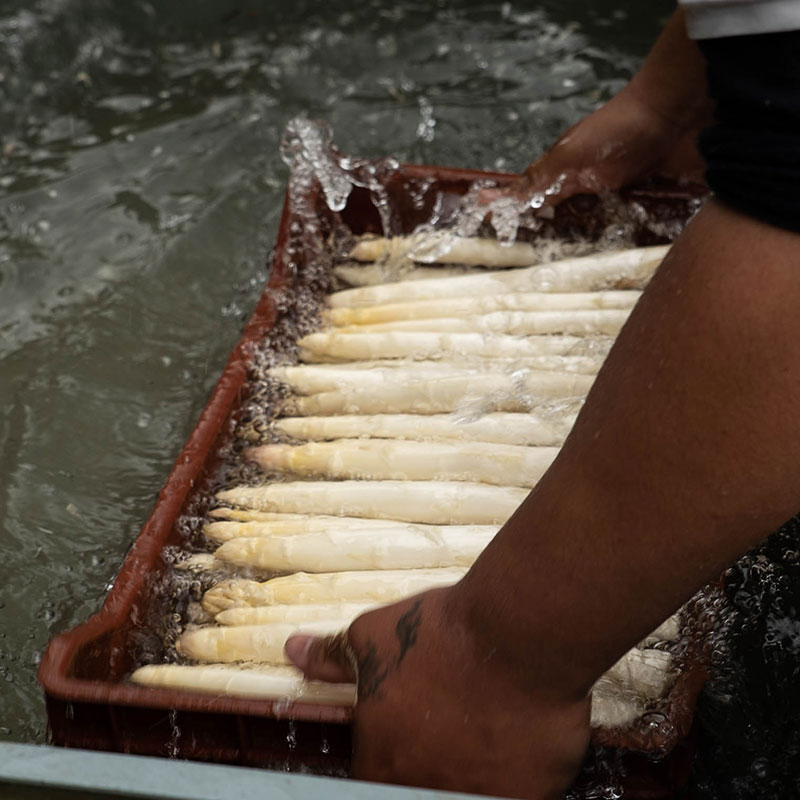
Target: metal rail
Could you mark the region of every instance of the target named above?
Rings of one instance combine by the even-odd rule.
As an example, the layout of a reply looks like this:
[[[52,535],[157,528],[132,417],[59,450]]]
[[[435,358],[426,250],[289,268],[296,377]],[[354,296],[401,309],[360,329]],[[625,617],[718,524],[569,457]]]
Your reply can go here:
[[[151,798],[161,800],[240,800],[247,797],[263,797],[272,800],[443,800],[466,800],[476,796],[406,788],[348,780],[274,772],[250,768],[205,764],[193,762],[34,745],[0,742],[0,797],[10,800],[14,798],[60,800],[70,798]]]

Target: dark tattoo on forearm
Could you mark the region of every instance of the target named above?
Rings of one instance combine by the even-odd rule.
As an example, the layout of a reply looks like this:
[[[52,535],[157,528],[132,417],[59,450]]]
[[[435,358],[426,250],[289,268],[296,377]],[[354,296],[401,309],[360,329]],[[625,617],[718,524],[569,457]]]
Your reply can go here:
[[[358,674],[359,678],[358,695],[360,701],[377,695],[383,682],[389,674],[390,669],[384,667],[373,642],[369,641],[364,657],[360,660]]]
[[[378,653],[376,646],[372,641],[368,641],[363,657],[359,660],[358,671],[358,697],[360,701],[379,696],[381,686],[390,673],[398,669],[408,651],[416,644],[422,615],[421,608],[421,600],[417,600],[413,606],[398,619],[395,630],[399,645],[399,654],[389,666],[385,666]]]
[[[400,665],[409,649],[416,644],[421,618],[421,600],[417,600],[411,608],[399,618],[395,629],[400,648],[400,651],[395,663],[397,667]]]

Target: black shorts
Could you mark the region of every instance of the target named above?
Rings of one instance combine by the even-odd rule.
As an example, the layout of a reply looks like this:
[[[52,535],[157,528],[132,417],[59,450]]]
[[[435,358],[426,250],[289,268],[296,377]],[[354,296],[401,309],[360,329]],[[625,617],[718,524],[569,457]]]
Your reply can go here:
[[[700,134],[699,149],[706,163],[708,184],[722,202],[755,218],[792,231],[800,232],[800,31],[702,40],[698,43],[708,63],[709,94],[717,103],[714,124]]]

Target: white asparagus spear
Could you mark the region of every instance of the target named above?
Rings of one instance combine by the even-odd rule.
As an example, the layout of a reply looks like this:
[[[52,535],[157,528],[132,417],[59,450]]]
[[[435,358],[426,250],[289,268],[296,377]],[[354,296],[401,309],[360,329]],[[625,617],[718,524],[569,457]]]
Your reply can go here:
[[[503,524],[527,496],[528,490],[516,487],[501,487],[461,482],[409,481],[348,481],[326,482],[303,481],[271,484],[259,487],[240,487],[220,492],[217,497],[225,503],[255,510],[297,512],[378,518],[439,525],[460,524]]]
[[[285,413],[298,416],[325,416],[339,414],[440,414],[463,409],[466,405],[480,403],[483,412],[495,411],[516,412],[528,411],[544,400],[563,400],[586,396],[595,376],[577,374],[522,370],[514,374],[488,373],[409,383],[387,379],[379,386],[358,390],[325,392],[306,397],[289,398],[284,405]]]
[[[306,477],[341,479],[466,481],[504,486],[533,486],[545,472],[559,452],[557,447],[534,447],[478,442],[457,443],[370,439],[342,439],[329,442],[315,442],[302,445],[268,444],[246,450],[246,457],[258,463],[267,472],[285,472]]]
[[[521,292],[510,294],[496,294],[474,297],[446,297],[419,301],[353,308],[331,308],[324,312],[323,317],[329,324],[336,326],[362,325],[403,320],[479,315],[500,311],[525,311],[529,312],[610,309],[631,309],[641,296],[641,291],[622,291],[554,293],[540,292]]]
[[[323,532],[334,530],[358,533],[363,536],[368,536],[377,528],[396,530],[399,533],[410,528],[411,523],[388,520],[332,517],[328,518],[310,517],[305,520],[291,521],[285,523],[275,522],[260,522],[216,521],[205,526],[203,532],[208,538],[222,543],[239,538],[286,536],[308,533]],[[455,526],[417,525],[412,526],[428,530],[432,533],[437,533],[449,528],[458,528],[467,533],[480,533],[489,534],[496,533],[499,528],[495,525],[475,525]]]
[[[431,380],[480,374],[483,370],[462,366],[458,366],[445,363],[428,362],[434,366],[427,366],[417,370],[414,366],[389,368],[341,369],[333,365],[307,365],[276,367],[269,371],[270,375],[291,387],[294,392],[301,395],[307,395],[331,391],[343,391],[379,386],[388,381],[412,382],[422,379]]]
[[[384,265],[364,263],[356,266],[344,264],[338,266],[333,269],[334,274],[345,283],[352,287],[361,287],[390,282],[427,279],[461,275],[477,271],[475,268],[459,266],[435,267],[410,267],[402,269],[387,269]]]
[[[681,631],[680,614],[676,613],[663,622],[660,626],[647,636],[639,646],[642,650],[660,642],[668,642],[676,640],[680,635]]]
[[[498,361],[504,366],[523,368],[527,365],[522,357],[511,359],[499,359],[447,353],[440,357],[420,359],[406,358],[387,358],[364,360],[321,362],[310,364],[301,363],[270,368],[270,374],[279,378],[285,372],[290,375],[292,370],[297,369],[318,371],[322,373],[338,374],[343,371],[359,371],[379,369],[385,370],[396,369],[414,369],[419,372],[436,373],[444,367],[449,368],[453,367],[478,372],[484,372],[493,368],[493,364]],[[562,359],[581,359],[585,358],[600,359],[601,353],[594,353],[587,356],[562,356],[536,357],[553,359],[552,364],[566,363]],[[558,367],[550,367],[551,371],[559,371]]]
[[[532,245],[524,242],[515,242],[509,245],[502,244],[495,239],[476,237],[458,237],[446,232],[427,232],[423,235],[401,236],[387,238],[363,236],[350,253],[350,258],[358,261],[371,262],[387,259],[397,260],[407,258],[426,263],[461,264],[497,267],[519,267],[534,264],[538,259],[538,253]]]
[[[466,574],[466,568],[419,570],[361,571],[323,574],[298,573],[261,582],[240,579],[222,581],[203,594],[202,605],[205,611],[214,616],[227,609],[241,607],[256,607],[277,604],[321,604],[341,602],[378,603],[390,603],[423,591],[455,584]]]
[[[177,689],[226,696],[281,701],[291,701],[348,707],[355,703],[356,687],[352,684],[334,684],[317,681],[306,681],[299,670],[289,667],[249,667],[222,665],[187,665],[165,664],[144,666],[134,672],[130,679],[135,683],[153,688]]]
[[[226,542],[236,538],[246,538],[260,536],[280,536],[328,530],[334,527],[355,530],[370,530],[376,526],[401,527],[410,523],[387,520],[374,520],[362,518],[329,516],[302,516],[298,515],[298,519],[263,521],[242,517],[235,519],[225,519],[209,523],[204,526],[203,532],[206,537],[218,542]],[[245,515],[262,513],[260,512],[244,512]]]
[[[521,369],[597,374],[607,354],[602,348],[580,355],[557,355],[519,356],[511,358],[462,355],[454,353],[444,353],[434,358],[419,359],[405,358],[391,358],[360,361],[328,361],[295,365],[290,369],[319,370],[321,376],[325,370],[331,377],[343,371],[358,370],[391,369],[413,369],[422,376],[441,372],[442,368],[456,368],[475,373],[495,372],[510,372]],[[291,368],[276,368],[276,377],[281,376],[278,370]]]
[[[488,372],[510,373],[523,369],[535,371],[596,374],[602,365],[603,356],[544,356],[534,359],[482,359],[475,361],[448,362],[444,361],[415,361],[399,360],[396,365],[370,366],[370,362],[356,362],[366,366],[356,368],[351,364],[309,364],[275,367],[269,370],[269,375],[291,387],[296,394],[306,395],[330,391],[378,386],[387,381],[403,381],[436,380],[445,378],[484,374]]]
[[[279,531],[291,533],[305,531],[312,529],[324,529],[333,523],[350,527],[360,525],[369,526],[373,525],[374,521],[358,517],[346,517],[335,515],[328,515],[274,512],[221,507],[208,511],[209,516],[216,519],[246,522],[270,523],[276,526]],[[387,520],[381,520],[385,524],[405,525],[405,521],[393,523]]]
[[[321,704],[348,707],[355,704],[356,690],[354,684],[334,684],[317,681],[306,681],[299,670],[288,666],[212,664],[208,665],[186,665],[165,664],[144,666],[135,671],[130,681],[143,686],[191,691],[231,697]],[[641,699],[616,692],[612,694],[599,693],[596,688],[592,695],[591,727],[624,727],[634,722],[646,709]]]
[[[346,620],[347,624],[360,615],[382,605],[378,603],[340,603],[321,604],[288,604],[267,606],[231,608],[223,611],[216,615],[215,620],[218,624],[228,626],[251,625],[261,625],[273,623],[296,624],[319,621],[338,620]]]
[[[495,534],[464,533],[454,526],[455,530],[436,533],[410,527],[402,533],[393,528],[372,530],[368,536],[359,531],[342,531],[316,532],[285,537],[235,538],[222,545],[215,553],[215,558],[243,567],[252,567],[275,572],[290,572],[297,571],[321,573],[374,570],[428,569],[471,566]]]
[[[347,627],[347,619],[336,619],[297,624],[275,623],[253,626],[204,627],[188,631],[177,639],[176,648],[181,654],[196,661],[206,662],[227,663],[240,661],[275,664],[286,664],[290,663],[284,652],[285,641],[296,632],[324,636],[334,634]]]
[[[524,337],[475,333],[447,333],[406,331],[342,333],[339,329],[309,334],[299,340],[300,356],[303,361],[326,360],[365,360],[399,358],[421,359],[426,358],[443,358],[453,354],[463,357],[502,358],[536,358],[549,356],[607,354],[613,340],[606,337],[590,338],[574,336],[545,335]]]
[[[623,692],[614,686],[600,683],[593,688],[591,695],[591,705],[590,724],[592,728],[604,728],[608,729],[629,727],[647,711],[646,701],[639,696],[628,692]]]
[[[486,314],[461,317],[444,317],[421,319],[403,319],[381,323],[358,325],[337,329],[344,333],[404,331],[452,333],[465,333],[476,332],[490,334],[515,335],[523,336],[556,334],[579,335],[617,335],[629,316],[629,309],[579,310],[562,311],[499,311]]]
[[[669,247],[652,247],[608,253],[558,261],[522,269],[413,281],[406,281],[346,290],[329,295],[328,302],[331,307],[356,307],[446,297],[480,296],[500,293],[546,291],[550,292],[595,291],[610,289],[641,288],[649,279],[667,252]]]
[[[291,513],[260,511],[245,511],[223,507],[219,507],[210,510],[208,513],[209,517],[245,521],[258,521],[265,522],[274,521],[281,522],[306,519],[311,515],[300,513]],[[341,518],[332,516],[327,519],[339,519]]]
[[[666,695],[675,678],[672,654],[659,650],[634,648],[627,653],[610,669],[603,675],[598,683],[601,689],[606,684],[611,683],[622,689],[649,699],[657,699]]]
[[[366,437],[384,439],[479,441],[521,445],[554,446],[561,444],[571,428],[576,414],[501,413],[485,414],[474,420],[466,420],[450,414],[424,416],[411,414],[347,415],[324,417],[299,417],[278,419],[273,424],[274,428],[296,439],[307,440],[328,440],[342,438]]]

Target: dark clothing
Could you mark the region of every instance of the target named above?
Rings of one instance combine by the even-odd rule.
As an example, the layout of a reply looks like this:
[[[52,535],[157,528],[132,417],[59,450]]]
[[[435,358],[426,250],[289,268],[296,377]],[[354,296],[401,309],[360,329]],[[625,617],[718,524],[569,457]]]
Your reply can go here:
[[[722,202],[752,217],[795,232],[800,232],[800,31],[701,40],[697,42],[708,62],[709,95],[717,102],[714,124],[700,134],[699,147],[707,166],[707,183]]]

